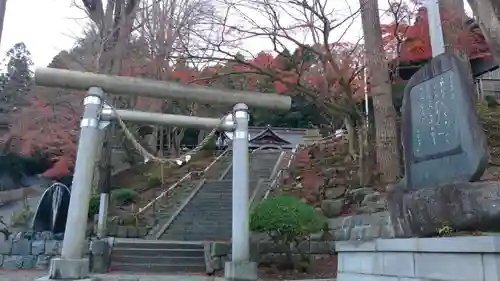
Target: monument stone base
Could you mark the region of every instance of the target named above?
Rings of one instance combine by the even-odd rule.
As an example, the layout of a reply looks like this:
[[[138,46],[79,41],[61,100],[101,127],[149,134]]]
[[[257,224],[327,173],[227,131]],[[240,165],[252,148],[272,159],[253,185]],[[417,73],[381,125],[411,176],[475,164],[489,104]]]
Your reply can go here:
[[[224,271],[224,277],[229,280],[242,281],[254,281],[258,279],[257,263],[253,262],[234,262],[230,261],[225,263]]]
[[[338,253],[338,268],[337,281],[429,281],[439,280],[444,281],[471,280],[478,281],[485,280],[489,281],[500,280],[500,236],[463,236],[459,237],[431,238],[385,239],[377,239],[370,241],[346,241],[336,242],[336,249]]]
[[[94,280],[98,280],[98,279],[90,277],[89,268],[89,258],[73,259],[54,258],[50,262],[49,275],[38,279],[36,281],[58,280],[82,280],[87,281]]]
[[[484,182],[463,182],[444,185],[433,188],[427,188],[416,190],[409,190],[396,186],[391,187],[387,195],[388,208],[393,222],[398,222],[394,229],[399,237],[427,237],[436,235],[439,229],[446,225],[450,227],[456,232],[467,231],[499,232],[500,228],[498,222],[500,218],[500,181],[486,181]]]

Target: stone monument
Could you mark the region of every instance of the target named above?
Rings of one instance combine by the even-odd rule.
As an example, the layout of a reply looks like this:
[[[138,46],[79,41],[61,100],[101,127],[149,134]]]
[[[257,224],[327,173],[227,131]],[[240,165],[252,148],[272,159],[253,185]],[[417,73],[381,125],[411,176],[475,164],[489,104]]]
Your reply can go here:
[[[458,229],[477,229],[491,219],[500,217],[500,206],[497,211],[485,212],[490,203],[484,191],[496,188],[497,184],[473,183],[481,178],[487,167],[489,156],[486,137],[478,119],[473,95],[474,90],[472,77],[465,62],[454,54],[446,53],[436,57],[414,74],[405,88],[402,109],[402,138],[405,163],[405,177],[402,182],[389,189],[388,200],[389,211],[394,220],[399,222],[397,232],[402,236],[418,236],[433,235],[443,223],[448,223]],[[478,190],[478,185],[486,189]]]
[[[418,71],[410,80],[405,88],[402,109],[402,139],[404,151],[405,167],[405,187],[409,189],[417,189],[433,187],[448,183],[476,181],[483,175],[488,163],[488,152],[485,134],[480,124],[473,96],[474,90],[472,78],[468,72],[467,65],[459,58],[451,54],[444,54],[437,57]]]
[[[41,197],[33,217],[32,226],[34,232],[50,232],[54,234],[58,234],[63,233],[65,229],[70,199],[70,190],[66,185],[56,182],[51,185],[47,190],[45,190]]]

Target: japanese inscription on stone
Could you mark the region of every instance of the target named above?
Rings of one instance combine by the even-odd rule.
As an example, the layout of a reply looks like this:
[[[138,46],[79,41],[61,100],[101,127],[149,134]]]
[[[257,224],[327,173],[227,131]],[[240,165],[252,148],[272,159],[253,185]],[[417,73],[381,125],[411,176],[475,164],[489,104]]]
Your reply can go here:
[[[417,189],[464,181],[474,181],[480,178],[486,167],[488,156],[486,138],[479,122],[473,97],[474,90],[472,80],[467,67],[461,59],[452,54],[441,54],[414,74],[406,86],[402,109],[402,136],[405,160],[405,184],[407,188]]]
[[[414,87],[410,92],[410,97],[413,109],[411,113],[412,124],[416,125],[412,133],[412,142],[415,157],[419,160],[459,148],[460,143],[456,120],[452,110],[453,105],[456,101],[453,79],[455,75],[450,71],[448,71]]]

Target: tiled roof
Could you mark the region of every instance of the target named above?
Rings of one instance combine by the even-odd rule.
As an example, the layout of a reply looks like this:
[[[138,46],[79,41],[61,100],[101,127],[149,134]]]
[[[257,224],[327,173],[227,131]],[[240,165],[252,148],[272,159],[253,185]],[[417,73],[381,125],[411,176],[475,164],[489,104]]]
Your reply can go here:
[[[293,147],[299,144],[304,144],[304,137],[307,129],[290,128],[272,127],[249,127],[249,138],[250,140],[256,137],[261,134],[266,130],[270,130],[276,135],[286,141],[290,143],[289,146]],[[249,144],[252,146],[252,143]],[[227,137],[227,132],[226,135]]]

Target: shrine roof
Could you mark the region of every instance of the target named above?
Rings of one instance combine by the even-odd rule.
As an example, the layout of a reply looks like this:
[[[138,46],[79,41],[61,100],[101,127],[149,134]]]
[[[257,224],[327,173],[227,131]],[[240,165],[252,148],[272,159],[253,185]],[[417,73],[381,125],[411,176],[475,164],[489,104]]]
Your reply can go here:
[[[267,137],[269,138],[273,138],[279,143],[284,146],[288,146],[293,147],[299,144],[304,144],[304,137],[306,133],[307,129],[294,128],[280,127],[272,127],[268,126],[262,127],[251,126],[249,129],[249,139],[251,147],[253,143],[256,146],[258,141],[259,143],[259,139]]]

